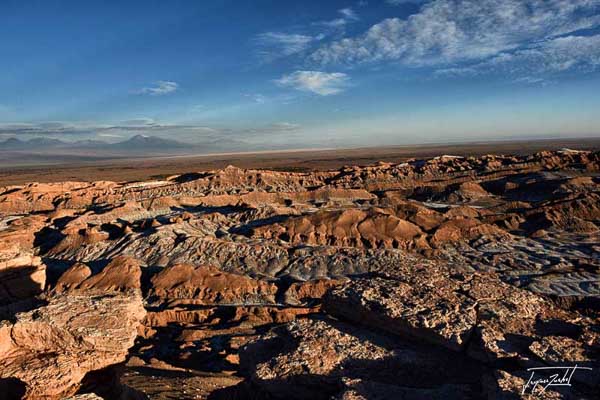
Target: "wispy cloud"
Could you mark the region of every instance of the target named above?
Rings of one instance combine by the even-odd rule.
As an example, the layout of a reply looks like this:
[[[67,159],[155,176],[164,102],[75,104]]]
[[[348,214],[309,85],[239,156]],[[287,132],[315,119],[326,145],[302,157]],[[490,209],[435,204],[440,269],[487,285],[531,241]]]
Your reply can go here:
[[[257,53],[263,62],[272,62],[278,59],[295,55],[306,55],[306,52],[314,50],[323,40],[335,32],[339,33],[339,31],[347,25],[360,19],[358,15],[353,9],[348,7],[337,10],[338,17],[331,20],[318,21],[306,26],[297,27],[298,31],[293,33],[289,32],[271,31],[261,33],[253,37],[252,42],[257,48]]]
[[[315,25],[319,25],[331,28],[340,28],[345,26],[348,24],[359,20],[359,18],[355,11],[351,8],[343,8],[338,10],[339,17],[331,20],[325,21],[320,21],[315,23]]]
[[[255,127],[236,129],[222,129],[220,132],[225,135],[239,139],[249,139],[264,136],[270,136],[282,134],[288,135],[301,130],[302,126],[298,124],[289,122],[276,122],[269,124]]]
[[[145,87],[135,91],[136,94],[145,94],[153,96],[159,96],[168,94],[177,91],[179,87],[178,83],[171,81],[155,81],[152,86]]]
[[[290,87],[301,91],[310,92],[323,96],[334,95],[343,91],[347,86],[350,78],[347,74],[338,72],[332,73],[317,71],[296,71],[286,75],[275,81],[280,87]]]
[[[349,64],[385,61],[397,61],[410,66],[438,65],[480,60],[505,52],[519,49],[529,44],[552,39],[584,29],[600,26],[600,0],[556,0],[552,1],[530,0],[436,0],[422,6],[421,10],[406,19],[390,18],[373,25],[365,34],[352,38],[346,38],[323,46],[310,56],[311,60],[319,64]]]
[[[278,122],[270,125],[270,129],[271,128],[276,131],[295,131],[301,128],[301,125],[293,123],[287,122]]]
[[[550,76],[568,71],[590,72],[600,67],[600,35],[593,36],[571,36],[561,37],[534,44],[526,48],[511,52],[504,52],[482,62],[469,65],[464,67],[440,69],[435,74],[439,76],[466,76],[493,73],[500,73],[506,76],[515,77],[516,82],[537,83],[543,80],[542,76]]]
[[[116,124],[100,124],[88,122],[70,122],[54,121],[35,123],[0,124],[0,136],[88,136],[93,135],[102,136],[115,135],[130,132],[142,133],[166,131],[175,128],[184,128],[188,125],[172,125],[159,123],[150,118],[140,118],[120,122]]]
[[[132,127],[141,126],[150,126],[157,125],[157,123],[153,118],[143,117],[141,118],[137,118],[123,121],[120,125],[125,126],[134,126]]]
[[[342,18],[344,18],[349,21],[355,21],[359,19],[358,16],[352,8],[344,8],[337,11],[344,17]]]
[[[265,95],[258,93],[246,93],[248,94],[244,94],[244,97],[251,99],[254,102],[258,104],[262,104],[266,103],[268,99]]]
[[[429,0],[385,0],[386,3],[393,6],[398,6],[404,4],[411,4],[411,3],[415,4],[427,2]]]
[[[83,125],[62,122],[49,121],[51,122],[31,123],[26,123],[0,124],[0,135],[20,136],[21,135],[41,135],[45,136],[62,135],[74,135],[87,133],[88,125],[82,124]]]
[[[323,37],[298,34],[294,34],[279,32],[265,32],[256,36],[254,41],[259,48],[258,54],[266,61],[272,61],[278,58],[303,52],[309,48],[309,46],[312,42],[320,40]]]

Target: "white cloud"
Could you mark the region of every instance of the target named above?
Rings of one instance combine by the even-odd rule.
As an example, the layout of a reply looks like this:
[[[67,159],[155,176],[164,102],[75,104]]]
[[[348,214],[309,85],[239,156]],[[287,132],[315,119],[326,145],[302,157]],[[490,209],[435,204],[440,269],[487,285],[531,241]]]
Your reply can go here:
[[[356,13],[350,8],[344,8],[337,11],[346,19],[349,20],[357,20],[359,19]]]
[[[151,118],[144,117],[140,118],[132,119],[124,121],[119,125],[126,126],[146,126],[155,125],[156,121]]]
[[[297,130],[301,128],[301,125],[293,123],[287,122],[278,122],[270,125],[270,126],[273,130],[280,131],[293,131]]]
[[[153,86],[145,87],[135,92],[138,94],[146,94],[154,96],[159,96],[164,95],[175,92],[179,87],[178,83],[171,81],[155,81]]]
[[[265,62],[271,62],[281,58],[303,53],[313,48],[334,31],[338,31],[348,24],[359,20],[357,13],[351,8],[343,8],[336,11],[340,16],[332,20],[314,22],[310,28],[313,32],[317,26],[317,31],[312,34],[289,33],[283,32],[275,32],[271,31],[258,34],[253,38],[253,42],[258,48],[258,55]],[[310,27],[304,27],[307,31]]]
[[[509,76],[516,76],[515,82],[535,83],[543,81],[541,77],[568,71],[577,71],[588,72],[600,67],[600,35],[593,36],[573,36],[561,37],[545,41],[517,51],[501,53],[485,61],[459,68],[450,68],[437,70],[436,75],[449,76],[466,76],[497,72]]]
[[[317,71],[296,71],[287,75],[286,75],[275,81],[279,86],[286,87],[290,87],[301,91],[310,92],[323,96],[334,95],[343,91],[347,86],[349,79],[348,75],[344,73],[329,73]]]
[[[391,60],[398,61],[411,66],[449,64],[458,62],[482,60],[500,53],[518,49],[531,43],[543,41],[572,33],[578,30],[600,26],[600,0],[436,0],[422,6],[421,10],[406,19],[389,18],[373,26],[361,36],[339,40],[322,47],[313,53],[310,58],[314,62],[323,64],[342,63],[356,63]]]
[[[341,28],[352,22],[358,21],[359,17],[358,16],[353,9],[349,8],[343,8],[338,10],[338,12],[341,16],[332,20],[326,21],[321,21],[316,23],[316,25],[321,25],[330,28]]]

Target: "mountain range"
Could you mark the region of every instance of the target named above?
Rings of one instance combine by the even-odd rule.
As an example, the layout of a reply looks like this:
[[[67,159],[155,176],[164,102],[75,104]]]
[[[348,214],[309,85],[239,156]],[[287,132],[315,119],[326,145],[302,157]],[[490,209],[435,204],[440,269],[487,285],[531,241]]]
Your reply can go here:
[[[27,140],[22,140],[12,137],[0,143],[0,150],[38,150],[61,149],[84,149],[88,150],[92,149],[105,150],[130,151],[170,151],[180,149],[188,149],[195,146],[169,139],[143,135],[136,135],[126,140],[115,143],[111,143],[95,140],[84,140],[72,142],[66,142],[58,139],[46,138],[34,138]]]

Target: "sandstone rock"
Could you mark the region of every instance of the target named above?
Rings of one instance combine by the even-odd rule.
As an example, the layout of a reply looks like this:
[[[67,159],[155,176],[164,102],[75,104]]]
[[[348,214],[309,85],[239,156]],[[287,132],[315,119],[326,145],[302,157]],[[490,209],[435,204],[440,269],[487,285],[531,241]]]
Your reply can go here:
[[[93,393],[88,393],[86,394],[80,394],[68,397],[62,400],[103,400],[102,398],[97,395]]]
[[[376,382],[384,386],[398,386],[396,393],[418,393],[420,387],[423,395],[437,391],[441,393],[440,388],[446,382],[461,381],[464,385],[462,395],[474,389],[481,373],[476,366],[456,355],[449,356],[436,350],[420,346],[411,347],[403,346],[384,336],[361,329],[351,325],[331,320],[302,319],[290,323],[278,331],[260,338],[256,342],[246,345],[241,354],[241,364],[250,371],[252,382],[275,398],[307,399],[327,399],[344,391],[344,381],[349,378]],[[448,369],[446,364],[452,359],[462,367],[460,371]]]
[[[476,219],[470,218],[456,218],[446,222],[441,225],[432,236],[430,240],[431,244],[435,247],[441,247],[449,243],[461,241],[469,241],[485,236],[495,237],[500,239],[510,237],[510,234],[495,226],[482,223]]]
[[[59,279],[54,290],[58,292],[77,290],[82,291],[90,290],[100,292],[125,291],[140,289],[140,285],[141,271],[139,263],[133,258],[124,256],[120,256],[115,258],[98,273],[95,275],[91,276],[91,270],[83,264],[76,264],[67,270]]]
[[[272,324],[274,323],[279,324],[292,321],[298,317],[316,313],[319,310],[315,308],[303,307],[286,308],[263,306],[239,306],[235,307],[213,307],[194,310],[183,308],[172,307],[162,311],[149,311],[143,325],[150,327],[165,327],[172,323],[183,324],[197,324],[210,323],[214,325],[225,323],[243,323],[247,326],[256,326]]]
[[[57,293],[66,292],[73,290],[77,288],[87,279],[92,275],[92,270],[86,265],[82,263],[76,263],[65,271],[60,277],[55,286],[54,289]]]
[[[476,398],[477,394],[467,385],[455,385],[449,384],[434,388],[417,388],[408,386],[404,387],[395,385],[357,379],[344,379],[344,388],[342,392],[336,396],[336,399],[343,400],[384,400],[391,399],[416,400],[427,398],[433,400],[437,399],[441,400],[452,399],[463,399]]]
[[[461,293],[461,284],[433,271],[422,270],[413,272],[427,274],[419,281],[401,280],[377,278],[368,278],[356,280],[339,289],[332,290],[325,300],[325,310],[332,315],[400,335],[441,345],[456,351],[462,350],[472,334],[477,319],[476,302]]]
[[[253,230],[256,236],[268,238],[283,238],[293,244],[303,243],[374,248],[406,248],[415,247],[413,240],[417,239],[422,233],[419,227],[409,222],[377,210],[366,211],[358,210],[345,210],[343,211],[320,211],[311,215],[292,218],[281,224],[263,227]]]
[[[152,278],[152,286],[150,294],[166,301],[175,301],[182,304],[201,304],[205,305],[226,304],[274,304],[277,287],[271,283],[224,272],[214,267],[208,266],[195,266],[183,264],[168,267]]]
[[[59,399],[76,392],[82,379],[88,372],[98,370],[124,361],[137,333],[137,327],[145,314],[140,294],[58,295],[48,298],[48,304],[35,310],[16,315],[14,323],[3,322],[0,331],[0,379],[18,379],[26,385],[25,399]]]
[[[41,293],[44,289],[46,281],[46,266],[39,257],[24,253],[17,257],[6,261],[0,261],[0,306],[5,305],[23,300],[29,299]]]
[[[284,298],[285,303],[292,305],[304,304],[309,301],[314,300],[320,300],[329,290],[342,284],[342,281],[338,280],[327,280],[321,279],[317,280],[304,282],[298,282],[294,283],[285,291]]]

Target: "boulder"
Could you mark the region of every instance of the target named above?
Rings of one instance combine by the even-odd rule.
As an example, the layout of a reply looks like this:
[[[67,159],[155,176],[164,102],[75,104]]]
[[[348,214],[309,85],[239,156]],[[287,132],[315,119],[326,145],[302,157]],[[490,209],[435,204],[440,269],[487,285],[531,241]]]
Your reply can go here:
[[[75,291],[122,292],[136,290],[140,289],[141,270],[139,262],[133,258],[125,256],[118,256],[109,263],[98,273],[92,276],[92,272],[90,268],[84,264],[80,263],[75,264],[64,272],[56,283],[54,290],[59,293],[66,291]]]
[[[13,379],[22,382],[25,392],[23,399],[59,399],[74,394],[79,388],[80,383],[87,374],[125,361],[129,348],[133,346],[137,333],[137,328],[145,314],[140,292],[125,294],[112,293],[82,294],[57,294],[47,299],[47,304],[34,310],[16,315],[14,323],[3,321],[0,325],[0,379]]]
[[[429,271],[423,271],[424,275],[415,281],[383,278],[367,278],[355,280],[341,288],[332,290],[325,300],[324,307],[326,312],[334,316],[369,326],[374,329],[381,329],[391,333],[441,345],[453,350],[459,351],[463,349],[470,338],[476,323],[477,314],[475,301],[460,292],[460,283]]]

